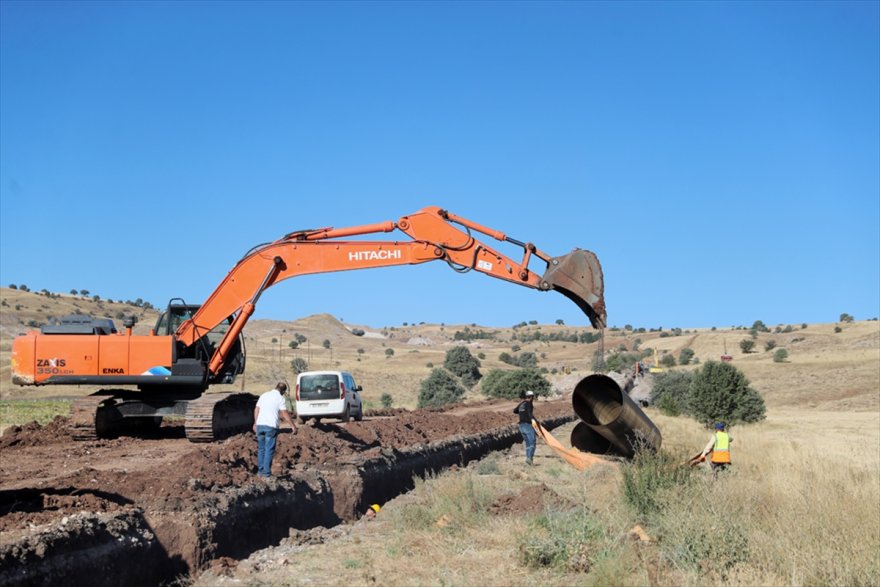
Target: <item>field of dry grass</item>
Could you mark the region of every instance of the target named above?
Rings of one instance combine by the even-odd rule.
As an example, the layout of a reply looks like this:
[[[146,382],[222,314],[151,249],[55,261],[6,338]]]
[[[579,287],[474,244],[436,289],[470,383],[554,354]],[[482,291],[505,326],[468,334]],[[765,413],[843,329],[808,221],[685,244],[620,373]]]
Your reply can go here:
[[[536,583],[592,585],[622,584],[633,585],[880,585],[880,323],[874,320],[840,324],[791,325],[790,332],[759,333],[753,353],[742,353],[738,343],[749,335],[747,330],[729,327],[683,331],[678,337],[658,332],[606,331],[606,353],[639,346],[677,355],[684,347],[692,348],[702,363],[727,351],[768,403],[766,422],[733,428],[734,472],[715,482],[702,468],[683,476],[669,475],[668,483],[651,488],[646,511],[637,494],[628,496],[626,480],[666,479],[670,462],[680,462],[706,444],[707,432],[690,420],[649,413],[664,434],[664,462],[601,467],[580,474],[539,446],[537,468],[524,468],[518,449],[417,484],[416,490],[387,504],[377,520],[326,544],[262,554],[285,562],[254,571],[252,584],[389,584],[530,585]],[[456,343],[453,335],[467,325],[412,324],[389,327],[344,324],[325,314],[288,322],[257,320],[247,326],[248,372],[232,388],[258,391],[291,374],[290,360],[304,357],[313,369],[333,367],[351,370],[364,388],[368,405],[377,406],[382,393],[392,394],[395,406],[415,407],[420,382]],[[77,311],[99,316],[138,312],[140,333],[154,324],[155,312],[68,295],[55,299],[2,287],[0,295],[0,395],[5,404],[89,393],[91,388],[19,388],[9,382],[9,360],[12,338],[29,323]],[[584,332],[586,326],[532,325],[516,329],[467,326],[493,332],[493,337],[467,344],[474,356],[483,353],[483,372],[502,365],[500,353],[534,352],[552,380],[565,392],[580,375],[588,373],[596,343],[512,341],[514,332]],[[498,513],[492,506],[535,490],[541,503],[537,509]],[[769,340],[788,351],[788,361],[777,364],[765,347]],[[647,543],[630,539],[630,531],[638,522],[653,539]],[[287,346],[297,333],[309,340],[297,350]],[[30,403],[37,410],[56,409],[64,402]],[[355,327],[367,331],[363,337],[352,334]],[[480,397],[478,387],[468,397]]]
[[[417,482],[415,490],[385,505],[375,521],[356,523],[335,540],[313,546],[283,545],[255,554],[241,565],[251,585],[355,584],[412,585],[833,585],[878,585],[880,573],[880,416],[869,411],[849,414],[791,409],[771,410],[765,423],[733,428],[734,469],[714,482],[708,470],[683,468],[683,459],[701,449],[709,434],[692,421],[650,413],[666,437],[663,462],[601,466],[578,473],[541,444],[533,468],[522,464],[521,448],[495,454],[469,467]],[[643,495],[628,499],[623,477],[672,480],[652,486],[651,499],[656,509],[640,512]],[[639,541],[632,532],[638,524],[650,540]],[[198,585],[214,584],[219,578],[207,575]],[[557,438],[566,439],[571,426],[557,431]]]
[[[420,383],[429,374],[432,366],[442,366],[446,351],[460,342],[454,340],[455,333],[466,328],[494,333],[492,337],[466,343],[474,355],[482,354],[482,372],[507,366],[499,360],[500,353],[534,352],[540,364],[551,372],[547,377],[565,391],[578,373],[589,373],[597,343],[545,342],[522,342],[511,340],[514,335],[534,332],[575,334],[590,331],[585,325],[530,325],[515,329],[464,325],[413,324],[380,327],[340,322],[327,314],[305,317],[295,321],[252,320],[245,329],[248,364],[247,373],[228,389],[259,391],[272,385],[277,379],[293,377],[290,364],[294,358],[305,358],[312,369],[337,368],[351,370],[365,390],[364,395],[369,405],[376,406],[383,393],[392,395],[395,407],[415,407]],[[753,353],[742,353],[738,342],[749,337],[748,330],[730,328],[684,330],[678,337],[667,332],[644,332],[608,329],[605,335],[606,355],[621,349],[656,348],[660,354],[670,353],[677,358],[683,347],[692,348],[698,361],[716,360],[726,350],[770,406],[798,406],[813,409],[880,410],[880,322],[874,320],[840,324],[780,325],[791,332],[759,333]],[[116,302],[112,303],[66,294],[51,298],[38,293],[0,288],[0,399],[46,398],[88,394],[95,388],[44,387],[23,388],[11,385],[9,360],[12,338],[35,323],[76,312],[117,319],[118,313],[136,314],[140,319],[135,332],[146,333],[155,323],[157,312]],[[769,340],[788,351],[788,361],[775,364],[771,352],[764,349]],[[309,339],[296,350],[288,346],[297,333]],[[354,336],[353,329],[365,330],[364,336]],[[467,397],[479,397],[478,387]],[[324,348],[324,340],[330,341],[330,349]]]

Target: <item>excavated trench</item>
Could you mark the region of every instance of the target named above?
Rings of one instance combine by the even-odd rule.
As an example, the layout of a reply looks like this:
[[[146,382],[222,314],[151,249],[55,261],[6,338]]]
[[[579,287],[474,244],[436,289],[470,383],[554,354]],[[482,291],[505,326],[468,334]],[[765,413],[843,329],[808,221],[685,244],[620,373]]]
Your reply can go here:
[[[242,559],[289,536],[290,531],[332,526],[358,518],[371,503],[384,503],[413,488],[415,478],[480,459],[491,452],[508,449],[522,440],[511,409],[516,403],[498,401],[441,409],[379,411],[359,423],[303,425],[297,435],[282,433],[273,466],[273,479],[255,477],[255,436],[247,433],[210,445],[192,445],[183,438],[182,426],[163,426],[152,440],[127,438],[74,443],[68,420],[59,418],[45,428],[34,425],[5,432],[0,441],[0,586],[17,586],[67,584],[97,586],[168,584],[198,574],[219,559]],[[535,413],[547,430],[580,419],[571,444],[584,450],[629,456],[640,447],[660,448],[660,432],[613,380],[599,374],[582,379],[569,398],[536,403]]]
[[[149,441],[116,440],[86,448],[74,443],[67,461],[54,463],[73,470],[54,479],[43,469],[28,477],[26,459],[43,457],[54,452],[19,430],[14,442],[3,435],[0,498],[0,584],[8,586],[67,584],[102,585],[158,585],[196,574],[220,557],[243,559],[255,551],[278,543],[294,529],[329,527],[355,519],[372,503],[383,503],[412,488],[417,477],[482,458],[493,451],[504,450],[522,441],[505,403],[502,410],[454,416],[435,411],[419,415],[408,412],[345,426],[302,427],[300,435],[282,438],[270,481],[256,478],[251,471],[253,436],[245,435],[202,449],[180,444],[181,456],[136,471],[98,465],[103,448],[125,459],[133,442],[147,454],[155,448]],[[575,420],[569,403],[561,402],[541,418],[547,429]],[[21,457],[24,471],[10,477],[7,456]],[[179,442],[165,438],[151,442]]]

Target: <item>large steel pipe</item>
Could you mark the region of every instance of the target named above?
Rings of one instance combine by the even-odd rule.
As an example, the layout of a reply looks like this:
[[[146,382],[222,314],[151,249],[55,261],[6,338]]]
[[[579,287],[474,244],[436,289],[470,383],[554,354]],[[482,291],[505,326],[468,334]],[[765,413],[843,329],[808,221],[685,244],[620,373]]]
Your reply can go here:
[[[599,434],[591,429],[585,422],[581,421],[575,426],[570,435],[570,442],[573,447],[583,452],[598,454],[616,455],[618,454],[609,441]]]
[[[640,447],[655,450],[660,448],[662,438],[659,430],[640,408],[620,387],[614,380],[605,375],[593,374],[581,380],[574,389],[572,399],[573,409],[578,416],[590,429],[605,439],[615,451],[624,456],[631,458]]]

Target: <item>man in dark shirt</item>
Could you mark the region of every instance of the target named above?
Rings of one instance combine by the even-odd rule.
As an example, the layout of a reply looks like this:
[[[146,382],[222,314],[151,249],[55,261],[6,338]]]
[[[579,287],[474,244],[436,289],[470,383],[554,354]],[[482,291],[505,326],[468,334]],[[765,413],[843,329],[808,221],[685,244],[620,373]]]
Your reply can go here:
[[[526,464],[532,465],[536,446],[536,434],[532,425],[533,415],[533,401],[536,393],[530,390],[525,392],[523,402],[522,400],[512,412],[519,414],[519,428],[524,440],[525,451],[526,455]]]

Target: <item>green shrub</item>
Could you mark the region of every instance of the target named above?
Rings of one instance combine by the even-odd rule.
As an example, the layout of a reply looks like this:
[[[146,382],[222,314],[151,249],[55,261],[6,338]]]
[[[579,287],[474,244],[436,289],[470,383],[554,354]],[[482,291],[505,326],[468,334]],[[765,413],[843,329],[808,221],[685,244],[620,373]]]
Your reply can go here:
[[[768,340],[764,345],[765,351],[769,351],[776,347],[777,345],[776,341],[772,340]]]
[[[756,422],[764,419],[766,410],[763,398],[758,392],[749,386],[748,380],[743,373],[729,363],[714,361],[708,361],[694,373],[694,377],[689,386],[688,412],[697,420],[704,423],[722,421],[730,423],[743,422]]]
[[[605,362],[605,369],[608,371],[624,372],[629,370],[633,367],[635,363],[639,361],[642,356],[640,353],[628,352],[621,352],[610,355]]]
[[[755,340],[744,339],[740,341],[739,345],[743,353],[751,353],[755,345]]]
[[[432,370],[431,374],[426,379],[421,382],[418,403],[418,407],[428,407],[445,405],[457,402],[464,396],[465,392],[464,388],[457,382],[449,372],[439,368]]]
[[[295,374],[297,374],[308,371],[308,364],[304,359],[300,358],[296,358],[291,361],[291,368]]]
[[[537,369],[504,370],[498,369],[493,369],[482,379],[481,390],[485,396],[512,399],[521,398],[525,391],[532,390],[538,395],[548,395],[551,387],[549,383]]]
[[[390,357],[394,355],[395,353],[393,349],[391,348],[386,348],[385,353],[386,357]]]
[[[387,392],[382,394],[380,398],[380,403],[384,409],[391,408],[393,403],[393,399],[391,395]]]
[[[658,374],[654,378],[651,394],[651,403],[657,406],[664,415],[675,416],[686,413],[689,403],[689,387],[694,375],[688,371],[673,371],[671,372]]]
[[[667,353],[662,356],[659,360],[660,364],[665,367],[671,367],[675,366],[676,362],[674,357],[671,353]]]
[[[479,369],[481,365],[480,361],[472,355],[466,347],[462,346],[456,346],[446,352],[444,367],[453,374],[461,378],[463,383],[469,388],[479,381],[482,375]]]
[[[783,348],[778,348],[773,356],[774,362],[779,363],[785,362],[788,358],[788,354],[787,350]]]
[[[680,365],[686,365],[690,364],[690,363],[693,358],[695,354],[694,350],[690,348],[685,348],[680,351],[679,361],[678,361]]]

